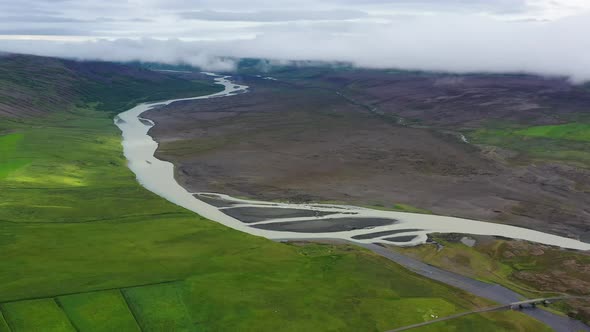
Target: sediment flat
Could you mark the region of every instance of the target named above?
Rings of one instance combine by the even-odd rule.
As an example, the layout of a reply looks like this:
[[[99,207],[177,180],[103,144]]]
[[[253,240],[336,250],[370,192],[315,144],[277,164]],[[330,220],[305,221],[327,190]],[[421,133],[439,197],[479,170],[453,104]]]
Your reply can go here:
[[[230,207],[236,203],[230,201],[219,198],[201,194],[195,194],[194,197],[210,205],[217,207]]]
[[[396,243],[408,243],[413,241],[416,237],[415,235],[408,235],[406,236],[388,237],[383,239],[383,240]]]
[[[336,232],[349,231],[359,229],[367,229],[380,226],[393,225],[398,221],[391,219],[369,218],[345,218],[329,219],[320,219],[277,223],[273,223],[254,225],[251,227],[267,230],[291,232],[310,233]]]
[[[365,234],[353,236],[352,239],[356,239],[360,240],[365,239],[370,239],[389,235],[393,235],[403,233],[407,233],[411,232],[422,231],[421,229],[415,229],[409,228],[411,229],[404,229],[385,231],[376,232]]]
[[[308,210],[284,208],[260,207],[237,207],[233,208],[228,208],[220,210],[222,212],[245,223],[250,223],[259,222],[271,219],[307,217],[320,217],[333,214],[335,213],[312,210]]]

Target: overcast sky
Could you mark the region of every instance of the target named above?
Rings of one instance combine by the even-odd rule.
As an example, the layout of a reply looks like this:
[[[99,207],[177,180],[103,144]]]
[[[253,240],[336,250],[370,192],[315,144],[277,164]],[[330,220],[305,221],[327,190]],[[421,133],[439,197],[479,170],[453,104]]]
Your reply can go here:
[[[210,70],[231,70],[233,61],[219,57],[261,57],[280,60],[309,60],[346,61],[365,67],[437,70],[462,72],[475,71],[521,71],[553,75],[566,75],[577,81],[590,80],[590,0],[279,0],[34,0],[0,1],[0,50],[87,59],[158,61],[172,63],[189,63]]]

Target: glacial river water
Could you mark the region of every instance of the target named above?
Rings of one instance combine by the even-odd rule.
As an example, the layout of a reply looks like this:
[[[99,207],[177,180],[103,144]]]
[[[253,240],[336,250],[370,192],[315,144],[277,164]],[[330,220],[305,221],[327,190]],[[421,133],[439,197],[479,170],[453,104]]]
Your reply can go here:
[[[225,87],[224,91],[206,96],[178,99],[161,102],[140,104],[133,108],[118,115],[115,119],[115,124],[122,130],[124,154],[128,160],[128,166],[136,175],[138,181],[147,189],[176,204],[214,221],[243,232],[272,239],[291,239],[336,238],[365,244],[379,242],[403,246],[417,245],[426,242],[428,233],[457,233],[500,236],[509,238],[520,239],[566,248],[582,250],[590,250],[590,244],[573,239],[518,227],[452,217],[377,210],[353,206],[324,204],[295,204],[268,202],[240,199],[217,193],[190,193],[177,183],[174,177],[174,167],[171,163],[155,159],[154,154],[158,145],[148,134],[149,129],[155,125],[151,120],[141,118],[142,112],[178,101],[214,98],[227,98],[240,93],[246,93],[249,87],[232,83],[228,77],[215,77],[216,82]]]

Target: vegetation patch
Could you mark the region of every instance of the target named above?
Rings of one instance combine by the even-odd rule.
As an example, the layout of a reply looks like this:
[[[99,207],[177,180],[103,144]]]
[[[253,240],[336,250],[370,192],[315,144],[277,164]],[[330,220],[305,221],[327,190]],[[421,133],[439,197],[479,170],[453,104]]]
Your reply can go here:
[[[12,172],[17,170],[29,163],[29,159],[25,158],[19,158],[15,157],[17,151],[23,139],[23,133],[15,133],[17,134],[12,134],[0,136],[0,179],[5,177]]]
[[[4,316],[0,310],[0,332],[11,332],[11,331],[4,317]]]
[[[150,286],[129,288],[122,291],[127,302],[143,331],[189,331],[198,330],[198,326],[194,326],[189,312],[184,304],[183,295],[182,284],[178,283],[166,283]]]
[[[98,82],[88,81],[82,85],[81,91],[83,103],[96,103],[96,109],[114,114],[123,109],[130,108],[139,103],[149,101],[154,101],[187,97],[191,97],[197,94],[210,94],[221,91],[221,87],[198,81],[191,81],[170,77],[156,85],[149,81],[137,79],[131,79],[126,76],[120,75],[111,79],[111,82],[107,85]]]
[[[63,296],[59,296],[58,301],[69,318],[78,331],[99,332],[124,331],[141,331],[119,290],[111,290],[99,292],[85,293]]]
[[[523,332],[536,331],[540,332],[543,331],[548,332],[554,330],[535,320],[525,320],[521,319],[522,313],[510,311],[504,312],[492,312],[483,314],[479,317],[476,315],[471,315],[455,319],[453,325],[449,326],[444,322],[433,324],[425,328],[420,328],[414,330],[416,331],[461,331],[496,332],[511,332],[516,331]],[[481,317],[495,322],[495,325],[485,324],[481,324]]]
[[[516,134],[525,136],[547,138],[565,140],[581,141],[590,142],[590,124],[574,123],[569,124],[558,125],[540,126],[531,127],[521,130],[517,130]]]
[[[399,203],[394,205],[393,206],[393,210],[402,212],[417,213],[428,214],[432,214],[432,211],[416,207],[406,204]]]
[[[13,332],[39,331],[56,332],[61,332],[70,331],[75,332],[76,330],[71,324],[68,318],[62,310],[54,300],[55,299],[48,299],[33,300],[5,303],[0,306],[7,322]]]
[[[581,123],[570,123],[570,124],[547,126],[536,126],[524,128],[510,128],[510,124],[503,128],[500,128],[496,125],[493,127],[473,131],[469,136],[470,141],[479,144],[494,146],[511,150],[517,152],[518,156],[510,158],[513,160],[526,159],[548,160],[569,162],[586,167],[590,166],[590,125]]]

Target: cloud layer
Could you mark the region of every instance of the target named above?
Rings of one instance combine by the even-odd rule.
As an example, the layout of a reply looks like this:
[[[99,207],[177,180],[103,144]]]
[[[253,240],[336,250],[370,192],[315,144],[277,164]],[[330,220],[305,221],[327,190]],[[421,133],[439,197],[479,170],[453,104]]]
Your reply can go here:
[[[281,60],[347,61],[361,67],[430,70],[461,72],[485,71],[492,72],[527,72],[548,75],[566,75],[578,82],[590,80],[590,14],[583,14],[587,1],[513,0],[436,0],[379,0],[357,1],[348,0],[292,1],[250,0],[247,7],[239,0],[162,1],[156,0],[96,3],[96,11],[92,11],[92,1],[80,3],[67,1],[22,0],[32,5],[27,14],[13,3],[0,5],[7,19],[0,22],[0,50],[44,55],[117,61],[139,60],[172,63],[187,63],[208,70],[231,70],[235,64],[225,57],[257,57]]]

